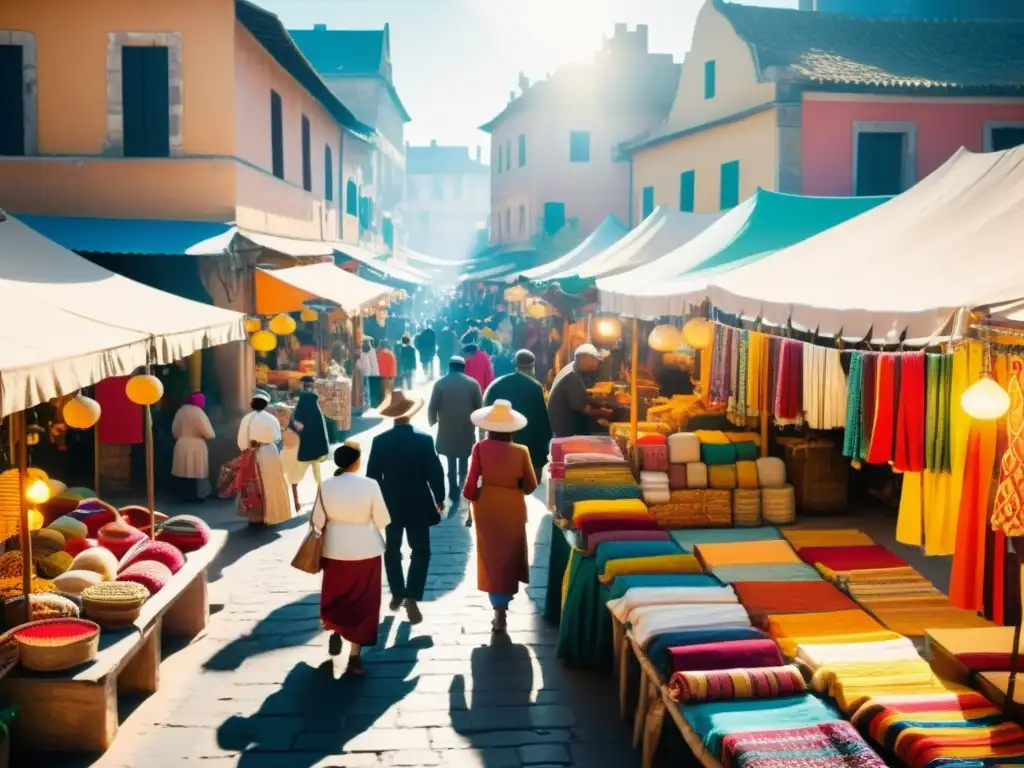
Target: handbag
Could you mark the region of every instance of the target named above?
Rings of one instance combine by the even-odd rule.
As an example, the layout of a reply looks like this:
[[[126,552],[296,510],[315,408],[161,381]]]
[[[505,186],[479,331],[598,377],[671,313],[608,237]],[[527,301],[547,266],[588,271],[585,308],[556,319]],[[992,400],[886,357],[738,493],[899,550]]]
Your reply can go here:
[[[316,526],[313,517],[318,506],[323,507],[322,495],[319,490],[317,498],[310,513],[310,523],[309,528],[291,564],[295,568],[305,573],[316,575],[322,570],[323,529]]]

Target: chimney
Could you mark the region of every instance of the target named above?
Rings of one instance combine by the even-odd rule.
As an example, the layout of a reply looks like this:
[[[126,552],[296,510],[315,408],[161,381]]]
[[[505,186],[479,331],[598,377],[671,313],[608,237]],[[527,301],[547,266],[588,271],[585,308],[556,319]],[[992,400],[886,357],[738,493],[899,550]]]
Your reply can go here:
[[[477,145],[475,154],[477,163],[482,163],[482,149],[480,145]]]
[[[520,89],[524,95],[530,86],[530,81],[528,77],[520,70],[518,78],[518,83]]]
[[[430,142],[430,147],[432,148],[436,148],[437,146],[437,140],[435,139],[431,139]]]
[[[327,32],[327,24],[318,23],[313,26],[314,31],[319,32]]]
[[[637,48],[640,53],[648,53],[648,34],[649,28],[647,24],[638,24],[636,28],[636,44]]]
[[[623,38],[627,33],[628,29],[628,25],[625,23],[616,23],[614,26],[614,31],[613,40],[617,40]]]
[[[509,91],[509,103],[511,103],[515,101],[516,97],[516,93],[514,90],[510,90],[512,91]]]

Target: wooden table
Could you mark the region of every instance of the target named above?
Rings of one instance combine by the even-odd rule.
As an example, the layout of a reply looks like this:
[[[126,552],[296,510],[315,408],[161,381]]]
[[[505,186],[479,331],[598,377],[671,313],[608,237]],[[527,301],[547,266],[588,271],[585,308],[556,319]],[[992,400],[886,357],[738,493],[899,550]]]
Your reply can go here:
[[[0,700],[19,709],[18,726],[12,729],[15,749],[31,752],[100,753],[108,749],[116,737],[119,725],[118,693],[152,693],[158,689],[161,658],[161,638],[163,634],[192,638],[205,631],[209,619],[208,568],[227,542],[227,532],[215,531],[206,547],[187,555],[185,564],[163,589],[145,603],[139,617],[132,626],[118,630],[101,630],[99,652],[93,662],[59,673],[35,673],[16,666],[0,683]]]

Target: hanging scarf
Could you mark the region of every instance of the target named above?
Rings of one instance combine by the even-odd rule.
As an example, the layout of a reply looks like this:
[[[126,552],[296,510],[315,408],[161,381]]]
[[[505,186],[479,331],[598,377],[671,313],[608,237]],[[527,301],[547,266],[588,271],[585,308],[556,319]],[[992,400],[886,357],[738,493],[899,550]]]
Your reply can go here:
[[[780,424],[794,424],[799,422],[803,408],[802,398],[803,390],[802,378],[803,366],[803,354],[801,342],[785,338],[781,346],[778,381],[775,399],[776,422]]]
[[[950,471],[951,467],[949,429],[950,403],[952,379],[952,355],[928,354],[926,365],[926,420],[925,424],[926,444],[925,462],[928,470],[938,472]]]
[[[899,472],[922,472],[925,467],[924,455],[925,451],[926,367],[925,354],[920,352],[903,354],[902,359],[902,367],[898,398],[895,451],[893,469]]]
[[[823,405],[825,366],[825,349],[811,344],[802,344],[802,403],[807,425],[812,429],[827,429],[823,425]]]
[[[1013,358],[1008,390],[1012,402],[1006,418],[1007,444],[1006,449],[1000,461],[1000,474],[991,519],[992,529],[1001,532],[1010,537],[1024,536],[1024,390],[1021,379],[1023,367],[1021,358]]]
[[[860,457],[860,439],[862,420],[862,391],[863,355],[859,352],[852,352],[850,360],[846,421],[847,427],[844,434],[843,455],[859,463]]]
[[[825,349],[824,405],[824,417],[825,429],[838,429],[846,427],[846,415],[848,392],[848,386],[847,377],[842,364],[842,352],[837,349]]]
[[[868,447],[867,462],[873,464],[887,464],[892,458],[895,418],[897,363],[897,354],[881,354],[878,359],[874,417],[870,443]]]
[[[764,343],[765,339],[764,334],[756,332],[749,332],[748,340],[747,379],[747,395],[746,393],[748,419],[756,419],[763,407],[761,400],[761,389]]]
[[[727,341],[726,330],[723,326],[715,323],[713,336],[710,390],[708,394],[708,401],[710,405],[719,405],[727,401],[728,395],[727,391],[728,373]]]
[[[878,355],[874,353],[865,353],[862,362],[862,413],[859,447],[859,455],[861,460],[866,460],[871,442],[875,414],[876,402]]]
[[[741,330],[736,333],[737,369],[736,383],[733,400],[734,406],[731,420],[733,424],[746,427],[748,414],[748,369],[749,337],[747,332]]]

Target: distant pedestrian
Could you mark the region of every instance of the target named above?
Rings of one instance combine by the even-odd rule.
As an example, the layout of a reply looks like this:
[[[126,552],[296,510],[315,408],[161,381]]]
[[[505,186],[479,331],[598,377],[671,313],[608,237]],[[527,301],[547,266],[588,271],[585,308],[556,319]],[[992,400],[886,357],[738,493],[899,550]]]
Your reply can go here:
[[[465,361],[460,357],[454,357],[450,360],[448,373],[434,384],[428,409],[428,421],[431,426],[437,426],[436,448],[438,453],[446,458],[449,496],[454,505],[458,503],[467,472],[468,462],[476,437],[471,418],[472,413],[482,406],[482,394],[477,382],[465,374]]]
[[[429,381],[434,379],[434,359],[437,354],[437,337],[433,328],[427,325],[418,333],[415,339],[415,346],[419,356],[420,362],[425,378]],[[445,367],[440,370],[444,371]]]
[[[319,402],[319,396],[314,390],[314,377],[305,375],[302,379],[303,390],[300,395],[289,425],[299,436],[299,446],[297,456],[299,464],[298,470],[304,478],[307,467],[312,466],[313,474],[318,487],[322,484],[321,463],[327,459],[329,451],[329,441],[326,421]]]
[[[373,439],[366,475],[379,483],[392,519],[386,529],[384,565],[391,594],[390,608],[394,612],[404,605],[410,623],[417,624],[423,619],[418,603],[423,599],[430,559],[430,528],[440,522],[445,500],[444,475],[431,436],[414,428],[409,421],[423,407],[423,400],[396,389],[379,412],[383,417],[394,419],[394,427]],[[403,539],[408,541],[412,554],[407,576],[403,573],[402,562]]]
[[[363,398],[362,409],[369,409],[373,407],[372,390],[371,384],[373,379],[379,377],[379,371],[376,353],[370,339],[364,337],[355,364],[355,378],[360,381],[354,382],[361,385],[355,390],[361,392]]]
[[[495,380],[486,391],[484,398],[485,405],[492,405],[499,400],[508,400],[512,408],[526,417],[528,424],[514,435],[515,442],[526,446],[529,451],[535,474],[539,478],[546,463],[552,436],[543,386],[536,380],[535,367],[535,356],[528,350],[518,350],[515,356],[516,371]]]
[[[494,379],[493,365],[490,356],[480,347],[479,334],[476,330],[471,330],[464,335],[462,342],[462,356],[465,361],[465,373],[478,382],[482,393]]]
[[[397,359],[388,340],[384,338],[379,340],[376,352],[378,364],[378,371],[381,381],[381,390],[380,394],[381,402],[387,398],[394,386],[395,380],[398,375],[398,368]]]
[[[392,521],[379,484],[375,480],[359,475],[361,452],[357,444],[349,442],[335,449],[334,458],[337,469],[335,476],[324,481],[311,515],[312,524],[323,526],[322,558],[323,574],[320,603],[320,616],[324,627],[330,631],[329,652],[333,657],[341,654],[343,639],[351,644],[347,672],[354,675],[365,675],[360,655],[362,648],[376,645],[380,619],[382,576],[381,557],[385,549],[382,532]]]
[[[188,398],[187,402],[178,409],[174,417],[171,429],[175,441],[171,474],[178,482],[182,497],[187,500],[202,500],[209,496],[212,490],[209,479],[209,456],[207,442],[215,438],[215,433],[208,417],[204,410],[206,399],[202,393],[193,393]]]
[[[240,423],[236,441],[241,454],[235,479],[235,488],[238,494],[236,509],[238,514],[254,525],[275,525],[291,519],[293,510],[277,445],[282,439],[280,422],[265,410],[270,402],[270,394],[258,389],[250,402],[251,411],[243,417]]]
[[[458,343],[458,337],[456,333],[447,323],[437,337],[437,353],[439,360],[440,371],[444,374],[448,369],[448,364],[450,360],[455,354]]]
[[[399,387],[407,391],[412,389],[417,367],[417,356],[409,335],[403,335],[399,349],[398,348]]]

